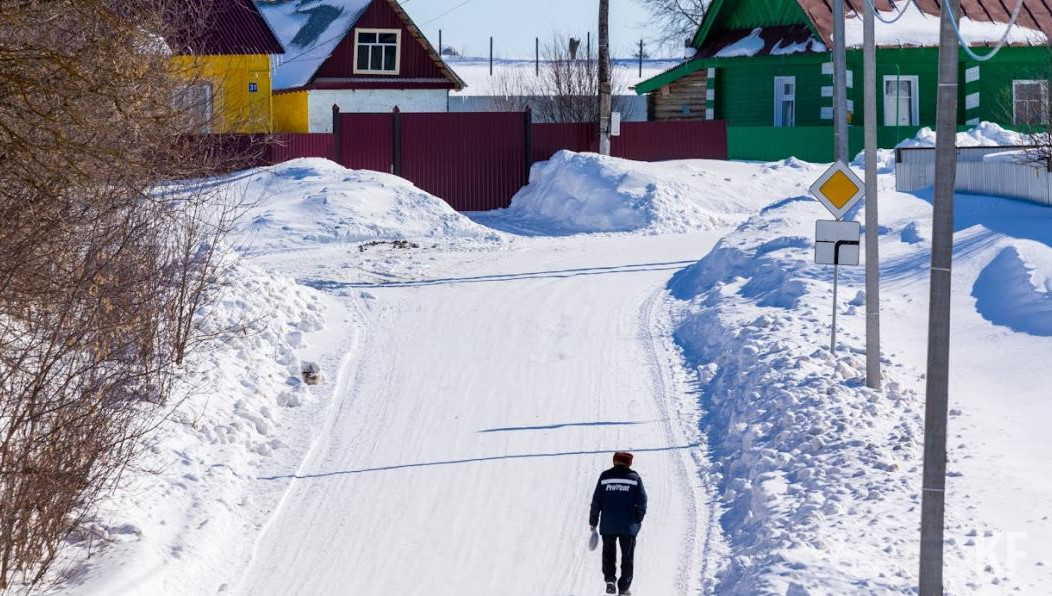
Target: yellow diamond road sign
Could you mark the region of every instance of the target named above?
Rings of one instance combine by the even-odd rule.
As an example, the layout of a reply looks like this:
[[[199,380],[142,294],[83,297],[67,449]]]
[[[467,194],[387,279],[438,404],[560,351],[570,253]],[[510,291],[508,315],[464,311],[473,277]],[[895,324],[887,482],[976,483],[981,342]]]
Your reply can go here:
[[[839,220],[864,196],[865,192],[863,183],[845,163],[838,161],[829,168],[810,188],[811,193]]]

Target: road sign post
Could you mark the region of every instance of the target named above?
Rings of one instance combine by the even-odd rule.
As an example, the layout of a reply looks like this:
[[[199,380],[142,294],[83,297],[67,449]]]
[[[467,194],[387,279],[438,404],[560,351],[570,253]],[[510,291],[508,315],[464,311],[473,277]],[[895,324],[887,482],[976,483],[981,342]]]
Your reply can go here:
[[[832,325],[830,350],[835,354],[836,346],[837,318],[837,299],[839,280],[839,265],[849,263],[840,259],[849,255],[841,252],[846,247],[853,247],[854,266],[858,264],[860,230],[858,222],[841,222],[842,218],[857,204],[865,194],[865,185],[843,161],[837,161],[811,186],[810,191],[837,219],[833,222],[816,222],[816,262],[823,258],[834,266]]]

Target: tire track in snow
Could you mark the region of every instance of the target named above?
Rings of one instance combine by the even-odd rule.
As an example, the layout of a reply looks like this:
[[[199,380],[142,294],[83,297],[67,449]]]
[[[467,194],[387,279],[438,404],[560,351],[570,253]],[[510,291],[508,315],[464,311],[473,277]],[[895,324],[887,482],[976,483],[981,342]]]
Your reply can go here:
[[[684,551],[691,556],[681,560],[677,580],[681,593],[713,593],[715,587],[713,558],[723,558],[724,548],[717,517],[718,509],[714,498],[715,484],[709,473],[706,443],[695,423],[691,429],[691,421],[683,419],[678,408],[674,411],[670,408],[670,400],[677,399],[680,406],[692,399],[692,395],[676,372],[685,373],[682,362],[672,342],[672,327],[669,321],[669,307],[666,300],[667,292],[663,287],[649,296],[640,309],[639,319],[640,336],[644,341],[653,383],[655,402],[660,411],[668,444],[696,444],[693,450],[676,455],[676,475],[679,490],[685,494],[684,501],[690,505],[689,516],[690,526],[683,529]],[[705,516],[699,516],[699,506],[708,510]],[[703,537],[698,539],[699,530]]]

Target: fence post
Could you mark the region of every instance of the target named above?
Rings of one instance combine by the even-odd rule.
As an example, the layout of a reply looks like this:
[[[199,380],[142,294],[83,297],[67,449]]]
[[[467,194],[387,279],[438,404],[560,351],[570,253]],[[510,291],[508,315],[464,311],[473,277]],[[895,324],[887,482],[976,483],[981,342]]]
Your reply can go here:
[[[532,107],[526,106],[524,114],[524,139],[525,161],[525,183],[529,184],[530,172],[533,164],[532,153],[533,140],[532,139]]]
[[[392,145],[393,149],[392,160],[392,173],[397,176],[401,176],[402,172],[402,165],[401,160],[402,156],[401,113],[399,107],[395,106],[392,113],[393,120],[392,125],[393,142]]]
[[[342,166],[342,154],[340,124],[340,107],[335,103],[332,107],[333,120],[332,124],[333,144],[333,161],[334,161]]]

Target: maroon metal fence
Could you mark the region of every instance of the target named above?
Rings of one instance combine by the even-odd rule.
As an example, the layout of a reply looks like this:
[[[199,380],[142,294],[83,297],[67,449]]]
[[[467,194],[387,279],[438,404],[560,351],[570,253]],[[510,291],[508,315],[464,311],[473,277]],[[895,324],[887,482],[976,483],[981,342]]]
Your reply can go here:
[[[351,169],[368,169],[402,176],[422,189],[446,200],[454,208],[461,211],[494,209],[508,206],[515,193],[527,182],[531,163],[546,160],[559,150],[597,151],[596,125],[592,123],[533,124],[529,112],[429,113],[403,113],[397,112],[370,114],[333,112],[333,134],[275,134],[268,137],[241,136],[231,142],[267,142],[262,160],[270,164],[300,157],[327,157]],[[620,135],[611,139],[613,156],[643,161],[683,159],[727,159],[727,131],[723,121],[671,122],[622,122]]]
[[[407,113],[394,116],[401,119],[401,161],[399,174],[429,193],[442,198],[458,211],[478,211],[507,206],[514,195],[527,182],[526,119],[522,113]]]
[[[461,211],[485,210],[508,205],[512,196],[526,183],[528,164],[526,156],[527,116],[522,113],[403,113],[397,111],[383,114],[334,113],[334,136],[339,140],[333,152],[338,162],[349,168],[383,171],[404,177],[422,189],[447,201],[453,208]]]
[[[555,153],[560,150],[569,150],[579,152],[598,151],[598,142],[596,125],[592,123],[538,123],[533,125],[533,139],[531,155],[532,161],[546,161]]]
[[[265,157],[268,163],[279,163],[293,159],[307,157],[313,157],[332,158],[334,145],[333,135],[326,133],[277,133],[272,135],[267,146]]]
[[[728,156],[727,130],[725,121],[699,121],[667,122],[627,122],[621,124],[621,134],[613,138],[611,144],[612,156],[641,161],[663,161],[679,159],[717,159],[726,160]]]
[[[363,169],[396,174],[394,142],[394,116],[390,113],[342,113],[334,112],[333,136],[337,141],[333,150],[333,160],[348,168],[355,169]]]

